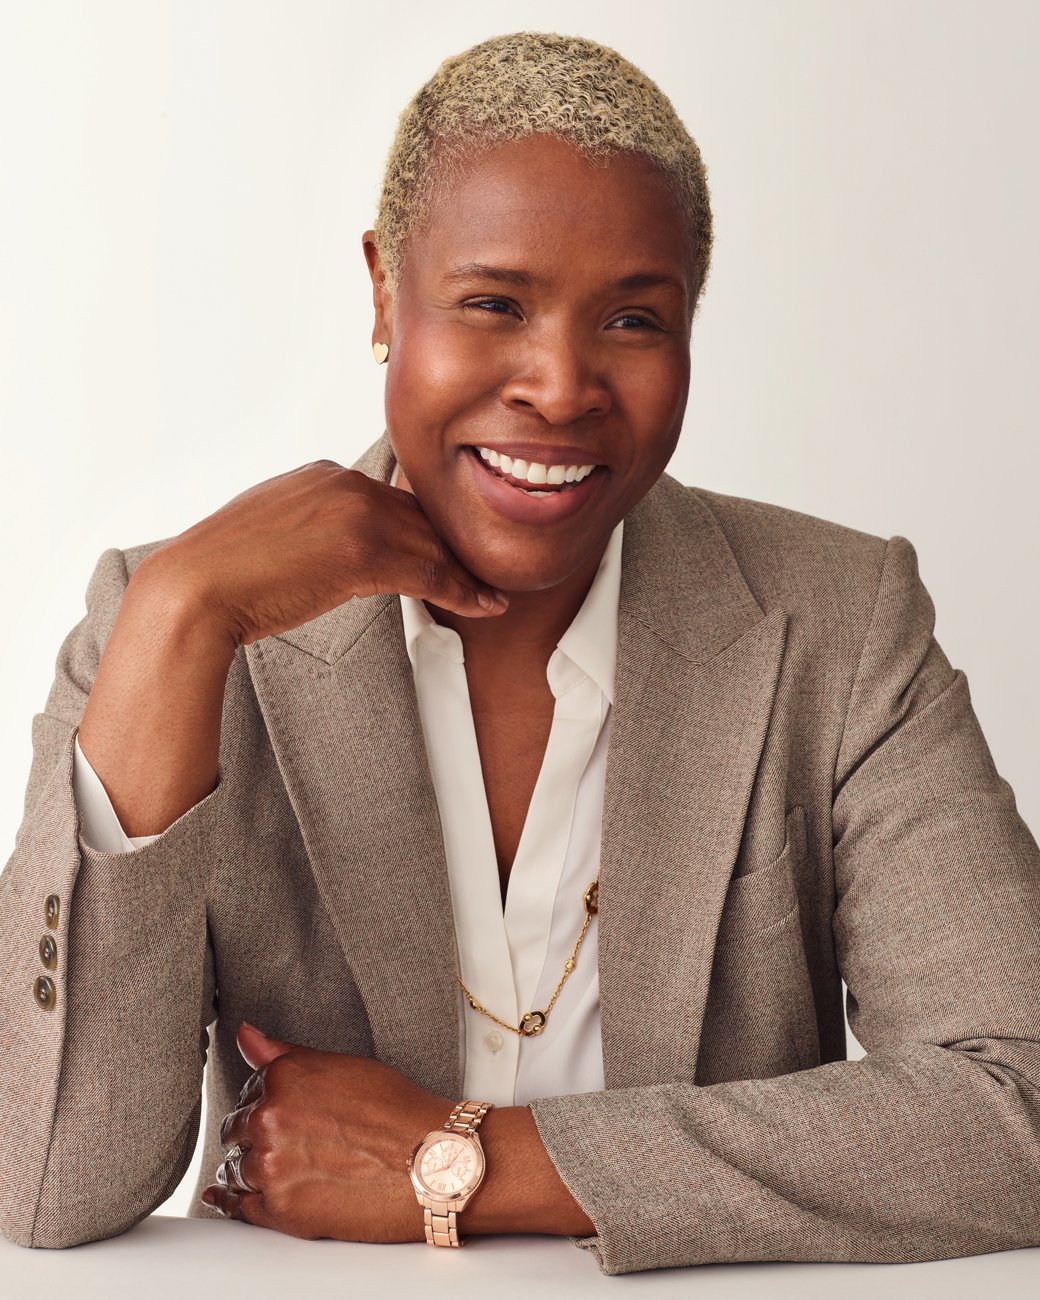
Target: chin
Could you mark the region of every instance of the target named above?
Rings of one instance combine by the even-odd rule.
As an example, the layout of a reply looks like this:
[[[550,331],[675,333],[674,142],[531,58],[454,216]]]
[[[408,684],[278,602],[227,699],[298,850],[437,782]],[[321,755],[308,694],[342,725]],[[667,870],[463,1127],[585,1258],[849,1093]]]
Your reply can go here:
[[[485,555],[469,567],[476,577],[488,584],[510,593],[546,591],[557,587],[569,578],[573,570],[562,571],[555,567],[549,572],[544,566],[518,566],[514,556],[497,564]]]

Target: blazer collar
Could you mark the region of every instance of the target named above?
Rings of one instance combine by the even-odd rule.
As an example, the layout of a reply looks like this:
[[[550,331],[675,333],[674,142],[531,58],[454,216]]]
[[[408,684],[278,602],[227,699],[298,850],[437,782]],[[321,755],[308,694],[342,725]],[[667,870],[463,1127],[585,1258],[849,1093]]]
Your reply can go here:
[[[788,621],[783,609],[765,614],[748,587],[720,527],[699,493],[665,474],[625,518],[613,713],[604,798],[598,952],[604,1074],[607,1088],[694,1079],[718,925],[776,692]],[[366,1006],[377,1056],[434,1093],[457,1098],[464,1074],[455,975],[459,968],[444,848],[397,595],[390,593],[354,599],[290,631],[252,643],[244,649],[256,692],[317,883]],[[388,483],[395,458],[386,432],[351,467]]]

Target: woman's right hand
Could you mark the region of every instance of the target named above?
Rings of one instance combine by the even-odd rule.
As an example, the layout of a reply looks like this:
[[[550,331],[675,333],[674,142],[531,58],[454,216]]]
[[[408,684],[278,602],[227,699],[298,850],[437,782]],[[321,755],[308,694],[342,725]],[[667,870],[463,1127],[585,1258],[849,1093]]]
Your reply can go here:
[[[317,460],[253,486],[146,557],[138,569],[161,575],[161,586],[169,592],[169,584],[216,625],[235,647],[299,626],[354,597],[397,592],[429,601],[462,615],[475,617],[502,613],[506,608],[494,591],[465,568],[438,535],[413,494],[327,460]],[[480,605],[479,597],[491,600],[491,609]]]

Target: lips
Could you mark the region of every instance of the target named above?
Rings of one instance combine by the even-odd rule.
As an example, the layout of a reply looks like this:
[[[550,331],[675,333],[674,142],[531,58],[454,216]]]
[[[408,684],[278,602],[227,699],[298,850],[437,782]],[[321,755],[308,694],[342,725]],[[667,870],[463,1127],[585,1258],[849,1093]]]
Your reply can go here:
[[[485,502],[499,514],[520,523],[547,525],[567,518],[583,508],[584,504],[599,492],[607,476],[607,470],[599,466],[579,483],[558,486],[522,484],[495,471],[471,446],[465,461],[472,466],[474,485]],[[535,491],[545,495],[531,495]]]

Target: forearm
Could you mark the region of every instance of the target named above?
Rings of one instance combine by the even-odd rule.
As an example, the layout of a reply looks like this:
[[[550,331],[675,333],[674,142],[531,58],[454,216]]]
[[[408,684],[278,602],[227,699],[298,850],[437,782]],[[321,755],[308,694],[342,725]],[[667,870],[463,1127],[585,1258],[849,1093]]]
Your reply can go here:
[[[215,788],[225,683],[234,655],[234,646],[164,574],[160,561],[144,562],[132,576],[106,646],[78,729],[80,747],[102,783],[127,836],[159,835]]]
[[[45,710],[33,719],[33,759],[15,849],[0,877],[0,1169],[0,1232],[20,1245],[57,1248],[108,1237],[133,1225],[164,1200],[190,1163],[199,1124],[206,1027],[214,1019],[215,974],[207,933],[205,883],[209,846],[219,834],[223,784],[171,833],[131,854],[107,854],[77,842],[78,820],[72,787],[74,730],[97,671],[100,650],[125,595],[126,573],[121,553],[111,547],[99,560],[87,591],[87,617],[65,638]]]
[[[538,1099],[531,1104],[549,1151],[595,1219],[595,1252],[605,1273],[719,1262],[776,1260],[805,1261],[917,1262],[1040,1244],[1040,1100],[1040,1046],[1027,1040],[981,1039],[949,1048],[919,1043],[780,1076],[700,1086],[678,1083]]]
[[[530,1108],[526,1106],[493,1107],[481,1123],[480,1138],[486,1154],[487,1168],[484,1181],[463,1214],[464,1232],[476,1234],[528,1233],[558,1235],[582,1235],[595,1233],[594,1227],[557,1172],[540,1137]]]

